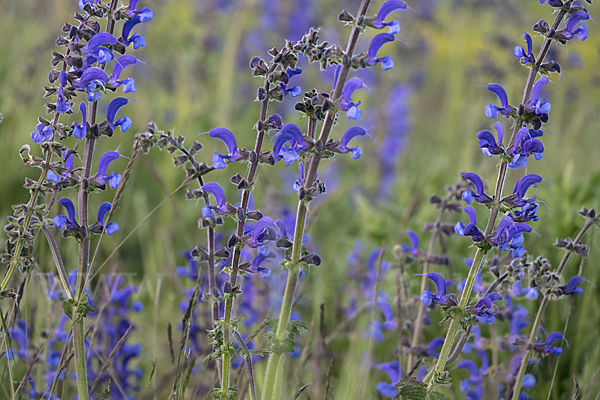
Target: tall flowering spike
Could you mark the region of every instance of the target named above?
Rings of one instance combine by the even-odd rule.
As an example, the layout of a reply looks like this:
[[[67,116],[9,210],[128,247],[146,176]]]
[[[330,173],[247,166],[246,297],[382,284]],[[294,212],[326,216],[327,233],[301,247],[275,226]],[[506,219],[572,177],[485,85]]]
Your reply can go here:
[[[525,200],[524,197],[529,187],[535,184],[539,183],[544,179],[540,176],[535,174],[528,174],[523,177],[517,181],[514,187],[513,192],[515,198],[513,201],[514,204],[521,207],[534,200]]]
[[[120,81],[120,76],[124,68],[130,65],[136,64],[138,62],[137,58],[131,55],[124,55],[116,60],[115,61],[113,67],[113,71],[110,78],[108,82],[113,88],[117,88],[121,85],[124,85],[123,90],[124,93],[135,92],[136,88],[135,81],[130,77]]]
[[[527,46],[527,52],[520,46],[516,46],[514,49],[514,56],[520,59],[521,64],[528,64],[534,62],[535,59],[532,53],[533,49],[532,40],[531,36],[525,31],[524,36],[525,42]]]
[[[493,201],[491,197],[484,193],[484,185],[482,180],[476,173],[469,173],[462,174],[464,178],[472,182],[476,189],[477,193],[478,194],[474,194],[470,189],[465,190],[462,195],[462,199],[469,204],[471,204],[473,199],[480,203],[484,204],[489,203]]]
[[[222,214],[227,211],[227,207],[225,201],[225,195],[223,190],[221,186],[214,182],[210,182],[203,185],[202,188],[203,191],[213,194],[217,203],[217,206],[210,206],[210,208],[218,212],[216,213]]]
[[[532,90],[531,96],[531,100],[528,106],[528,109],[538,115],[550,113],[551,105],[546,99],[541,100],[539,93],[543,86],[547,85],[550,80],[546,77],[542,77],[536,81]]]
[[[490,157],[494,155],[503,154],[504,152],[501,147],[503,139],[503,126],[499,121],[493,125],[497,132],[498,136],[498,140],[497,144],[493,134],[488,130],[483,130],[478,133],[477,137],[479,140],[479,146],[482,150],[483,153]]]
[[[118,43],[118,41],[112,34],[105,32],[101,32],[96,34],[89,40],[88,44],[84,46],[81,52],[86,57],[92,57],[100,64],[104,64],[114,59],[113,53],[107,48],[102,45],[114,45]]]
[[[375,36],[371,41],[369,45],[366,61],[369,65],[373,66],[380,62],[382,63],[382,69],[385,71],[394,68],[394,63],[392,58],[388,56],[380,58],[377,58],[377,54],[383,45],[387,43],[392,42],[396,39],[392,34],[388,33],[380,33]]]
[[[129,117],[125,116],[120,117],[119,119],[115,121],[116,115],[121,107],[125,106],[129,101],[127,98],[119,97],[112,100],[109,104],[107,110],[107,120],[109,125],[112,129],[116,129],[117,126],[120,126],[122,132],[126,132],[132,125],[132,121]]]
[[[264,217],[257,221],[254,227],[250,236],[247,240],[249,246],[254,248],[260,246],[266,245],[271,241],[277,240],[277,231],[278,229],[275,223],[270,217]]]
[[[358,107],[362,102],[358,102],[357,104],[353,103],[351,97],[354,91],[360,89],[364,87],[368,89],[368,88],[359,78],[353,77],[348,80],[342,89],[341,98],[339,105],[340,109],[347,112],[346,116],[350,119],[358,120],[362,115],[362,111]]]
[[[421,295],[421,301],[426,305],[430,305],[434,302],[441,305],[448,305],[448,300],[446,295],[447,289],[447,283],[443,276],[438,273],[433,272],[427,274],[427,278],[435,283],[437,291],[437,295],[433,295],[428,289],[425,289]]]
[[[489,84],[486,88],[497,96],[501,103],[501,107],[491,104],[487,105],[485,109],[485,115],[490,118],[497,118],[498,111],[503,115],[508,115],[513,111],[508,102],[508,98],[505,89],[501,85],[497,84]]]
[[[87,108],[85,102],[81,102],[79,108],[80,113],[81,111],[82,117],[82,122],[81,126],[77,121],[73,123],[73,127],[72,134],[78,139],[84,139],[87,134],[87,126],[88,128],[86,117],[87,119]]]
[[[385,27],[389,27],[388,34],[397,34],[400,30],[400,23],[396,20],[386,23],[384,22],[388,15],[394,11],[399,10],[404,10],[409,7],[403,1],[399,0],[388,0],[382,4],[375,18],[370,24],[377,29],[384,29]]]
[[[224,161],[226,159],[231,162],[237,161],[241,156],[238,151],[237,147],[237,143],[235,137],[232,132],[225,128],[214,128],[209,131],[209,137],[216,138],[224,142],[228,149],[229,153],[226,155],[224,155],[217,153],[214,154],[212,159],[213,163],[213,167],[217,169],[223,169],[227,166]]]
[[[357,159],[361,157],[362,153],[362,149],[358,146],[354,147],[350,147],[348,144],[354,137],[368,135],[368,134],[363,128],[357,127],[352,127],[345,132],[337,148],[340,152],[344,154],[352,151],[352,158]]]

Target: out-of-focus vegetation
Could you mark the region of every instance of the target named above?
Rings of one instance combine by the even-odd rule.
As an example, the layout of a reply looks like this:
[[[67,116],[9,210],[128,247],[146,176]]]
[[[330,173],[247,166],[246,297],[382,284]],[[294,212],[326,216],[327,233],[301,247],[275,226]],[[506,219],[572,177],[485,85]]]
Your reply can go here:
[[[392,71],[362,70],[356,72],[373,90],[355,95],[364,103],[362,124],[377,141],[362,141],[363,158],[325,162],[320,175],[330,190],[313,208],[310,218],[310,243],[324,261],[303,281],[296,310],[311,329],[301,342],[317,350],[321,302],[325,304],[325,332],[331,332],[344,318],[347,305],[347,257],[360,239],[365,255],[385,242],[388,248],[407,241],[404,229],[420,232],[425,221],[434,221],[436,212],[427,200],[454,182],[461,171],[475,171],[493,186],[497,166],[477,148],[476,133],[496,122],[484,116],[484,107],[497,99],[483,87],[492,82],[503,84],[512,104],[519,104],[528,70],[512,55],[514,46],[523,44],[521,34],[539,19],[551,20],[551,8],[534,0],[488,1],[419,1],[400,16],[402,42],[384,49],[396,62]],[[141,1],[154,10],[154,21],[142,28],[148,45],[135,55],[146,63],[133,66],[137,90],[126,112],[135,123],[127,133],[116,132],[116,139],[100,141],[100,151],[117,149],[129,154],[135,132],[143,132],[148,120],[195,141],[198,134],[220,125],[236,133],[239,146],[253,147],[259,104],[253,101],[258,83],[247,66],[252,55],[266,56],[268,48],[283,45],[283,38],[297,40],[311,26],[322,26],[322,38],[345,45],[348,29],[335,20],[342,7],[353,13],[359,1],[240,0],[223,2],[207,0]],[[552,106],[544,159],[530,163],[528,170],[552,181],[540,183],[535,194],[549,206],[540,210],[540,221],[533,228],[541,235],[528,237],[528,251],[557,263],[562,253],[551,245],[557,237],[573,236],[582,224],[576,210],[600,206],[599,119],[600,100],[599,37],[597,26],[589,24],[590,36],[585,42],[570,43],[568,47],[554,46],[550,56],[562,65],[562,73],[544,92]],[[34,172],[23,167],[18,152],[44,112],[43,86],[47,84],[53,42],[78,5],[73,1],[0,1],[0,112],[5,116],[0,128],[0,215],[11,215],[11,205],[28,201],[28,192],[21,187],[26,176],[38,179]],[[188,300],[181,289],[192,284],[176,276],[176,266],[185,264],[182,252],[205,242],[205,232],[196,228],[201,206],[185,200],[183,190],[166,202],[124,244],[99,273],[132,273],[137,283],[146,275],[159,296],[142,291],[143,312],[131,318],[137,325],[130,341],[144,345],[137,363],[143,368],[142,392],[147,384],[153,360],[158,359],[156,377],[171,370],[166,325],[181,322],[180,302]],[[600,317],[598,292],[588,285],[574,307],[566,333],[570,346],[560,357],[547,358],[539,369],[540,380],[530,393],[538,399],[547,396],[555,363],[558,368],[550,399],[570,399],[574,377],[595,396],[600,386],[591,380],[600,360]],[[332,357],[331,386],[338,399],[350,399],[360,389],[364,399],[379,398],[374,386],[386,375],[358,368],[368,346],[362,335],[370,317],[369,311],[329,345],[320,360],[301,369],[298,359],[288,359],[287,398],[304,383],[315,383],[303,396],[322,398],[329,361]],[[138,223],[185,179],[167,154],[155,152],[138,160],[115,219],[122,231],[103,241],[99,257],[101,263]],[[262,167],[252,201],[266,214],[280,217],[283,204],[294,205],[292,185],[299,175],[295,166]],[[33,339],[57,323],[42,295],[36,294],[40,282],[33,280],[27,288],[19,317],[36,321]],[[395,164],[388,196],[379,196],[383,172],[380,161],[381,144],[388,135],[402,135],[403,148]],[[332,90],[332,71],[321,73],[303,60],[298,65],[306,71],[295,80],[304,89]],[[600,284],[600,244],[596,228],[584,240],[592,247],[582,273],[591,283]],[[454,237],[449,254],[457,280],[467,275],[462,259],[473,255],[469,240]],[[546,314],[545,330],[562,332],[571,305],[568,300],[550,306]],[[398,342],[392,331],[383,342],[374,343],[372,359],[376,363],[391,361]],[[390,116],[391,96],[398,85],[406,85],[408,112]],[[231,202],[237,201],[235,188],[225,183],[244,166],[233,165],[210,176],[225,187]],[[286,121],[303,125],[290,100],[272,106]],[[54,266],[45,242],[39,239],[39,272],[51,272]],[[67,241],[60,244],[68,271],[76,267],[75,243]],[[434,323],[424,331],[427,339],[443,335],[438,315],[432,314]],[[272,283],[282,290],[278,264],[272,263]],[[460,398],[457,372],[454,386],[444,390],[452,398]],[[395,296],[395,279],[392,273],[382,287]],[[207,163],[218,145],[204,140]],[[336,138],[350,125],[342,115]],[[264,302],[265,313],[277,314],[279,308]],[[258,382],[262,381],[264,363],[256,363]],[[523,174],[511,174],[505,192]],[[8,384],[2,384],[2,399],[9,395]],[[577,262],[572,261],[569,276],[576,274]],[[358,43],[366,51],[367,37]],[[535,302],[524,302],[532,312]],[[390,250],[385,259],[394,260]]]

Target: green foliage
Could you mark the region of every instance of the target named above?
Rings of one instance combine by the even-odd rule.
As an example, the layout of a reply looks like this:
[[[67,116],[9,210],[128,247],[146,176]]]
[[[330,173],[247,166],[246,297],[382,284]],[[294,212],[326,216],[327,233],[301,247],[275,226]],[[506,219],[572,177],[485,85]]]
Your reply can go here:
[[[62,302],[62,307],[65,314],[69,319],[73,320],[73,308],[76,307],[76,312],[77,318],[75,321],[79,320],[81,318],[85,318],[89,312],[96,312],[87,302],[87,296],[79,302],[74,299],[68,299]]]
[[[403,400],[450,400],[445,396],[437,391],[430,393],[427,392],[427,385],[422,382],[417,380],[414,378],[407,378],[402,380],[396,385],[396,389],[402,397]]]

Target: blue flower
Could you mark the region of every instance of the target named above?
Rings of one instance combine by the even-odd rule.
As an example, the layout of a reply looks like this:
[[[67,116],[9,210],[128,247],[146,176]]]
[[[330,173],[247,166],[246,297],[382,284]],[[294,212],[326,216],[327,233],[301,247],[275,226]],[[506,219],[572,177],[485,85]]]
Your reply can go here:
[[[57,113],[65,113],[71,110],[71,103],[65,100],[64,93],[64,87],[67,82],[67,76],[65,72],[61,71],[59,75],[60,86],[57,93],[57,105],[56,109]]]
[[[472,314],[478,317],[479,323],[492,325],[495,321],[495,316],[496,312],[491,310],[494,305],[493,303],[497,301],[502,300],[502,296],[497,293],[490,293],[490,294],[482,298],[477,302],[475,306],[469,307],[468,311]]]
[[[125,10],[125,14],[131,18],[138,16],[140,17],[140,22],[145,22],[153,20],[153,11],[149,8],[145,7],[141,9],[137,10],[135,9],[140,0],[130,0],[127,10]]]
[[[132,124],[132,120],[126,116],[122,116],[117,120],[115,122],[116,115],[121,107],[129,103],[128,99],[121,97],[117,97],[110,102],[107,109],[107,120],[110,127],[114,130],[118,126],[120,127],[122,132],[126,132],[130,128]]]
[[[546,353],[551,353],[557,355],[561,354],[563,348],[559,347],[551,347],[552,344],[559,340],[564,340],[567,345],[567,347],[569,347],[568,343],[562,334],[558,332],[553,332],[548,336],[546,340],[543,348]],[[544,342],[539,342],[542,343]]]
[[[214,182],[210,182],[203,185],[202,188],[203,191],[213,194],[217,203],[217,206],[207,206],[207,211],[205,211],[203,207],[202,213],[204,217],[213,217],[211,210],[215,210],[218,214],[223,214],[227,212],[228,208],[225,202],[225,195],[223,190],[221,186]]]
[[[273,155],[276,162],[283,158],[286,165],[290,165],[299,159],[298,153],[303,153],[308,149],[308,145],[304,139],[301,130],[294,124],[289,123],[283,126],[279,131],[279,135],[276,137],[273,148]],[[285,143],[289,143],[289,146],[283,147]]]
[[[382,4],[375,19],[371,22],[371,26],[377,29],[384,29],[385,27],[389,27],[388,34],[397,34],[400,30],[400,23],[396,20],[386,23],[384,21],[388,15],[394,11],[399,10],[404,10],[409,7],[403,1],[397,0],[388,0]]]
[[[513,312],[509,324],[509,343],[513,343],[517,337],[520,333],[522,329],[528,325],[528,322],[524,319],[528,316],[528,311],[523,306],[519,305],[516,311]]]
[[[224,142],[227,147],[229,151],[227,155],[220,154],[215,152],[212,158],[213,166],[216,169],[223,169],[227,166],[224,161],[226,159],[231,162],[235,162],[241,158],[237,148],[237,143],[235,137],[232,132],[225,128],[214,128],[209,131],[209,137],[216,138]]]
[[[287,84],[281,83],[280,88],[284,96],[290,94],[293,99],[302,94],[302,89],[298,86],[293,86],[289,88]],[[297,67],[293,69],[288,67],[286,70],[286,73],[290,80],[294,76],[302,73],[302,69]]]
[[[384,339],[382,328],[388,331],[392,331],[396,329],[397,323],[394,317],[393,311],[392,307],[383,294],[380,294],[377,299],[377,309],[382,312],[384,317],[385,321],[382,323],[378,321],[373,321],[373,325],[371,331],[374,340],[378,342]],[[371,307],[373,304],[371,301]]]
[[[427,289],[424,290],[421,295],[421,299],[422,303],[426,305],[431,305],[433,301],[435,303],[443,306],[448,305],[448,300],[446,295],[448,282],[444,278],[441,274],[433,272],[426,274],[427,278],[435,283],[437,291],[437,295],[434,295]]]
[[[94,102],[101,98],[101,93],[97,90],[100,88],[104,89],[104,84],[108,82],[109,78],[107,74],[101,69],[96,67],[90,67],[84,71],[79,79],[75,81],[73,86],[80,91],[85,91],[87,94],[87,101]]]
[[[41,123],[36,126],[36,130],[32,132],[30,136],[33,142],[39,144],[44,141],[48,141],[52,140],[54,136],[54,132],[52,127],[43,125]]]
[[[78,139],[84,139],[87,134],[87,127],[88,127],[86,119],[87,115],[87,108],[85,102],[81,102],[79,109],[82,115],[82,122],[81,126],[76,120],[73,124],[72,129],[73,127],[72,134]]]
[[[466,206],[463,211],[468,214],[470,220],[469,224],[465,226],[463,222],[459,221],[454,227],[455,232],[462,236],[471,236],[472,240],[476,242],[482,241],[485,239],[481,231],[477,228],[476,223],[477,221],[476,212],[474,208],[470,206]]]
[[[527,44],[527,54],[521,45],[514,48],[514,56],[520,58],[520,62],[523,64],[533,63],[535,59],[532,53],[532,39],[530,35],[526,31],[524,34],[525,43]]]
[[[509,214],[502,219],[498,225],[496,233],[490,240],[494,245],[498,247],[498,250],[503,251],[511,250],[513,258],[521,257],[524,253],[524,247],[520,245],[524,242],[523,233],[527,233],[532,231],[532,229],[529,225],[522,223],[514,222],[513,217]]]
[[[580,284],[587,281],[584,277],[580,276],[573,276],[568,282],[566,286],[562,287],[563,291],[564,294],[575,295],[579,296],[583,293],[583,289],[577,286]]]
[[[265,245],[266,246],[259,246],[257,250],[257,255],[252,261],[249,268],[251,272],[261,272],[261,278],[269,278],[271,274],[271,270],[260,266],[264,261],[268,261],[272,259],[276,258],[276,255],[270,251],[270,247]]]
[[[379,382],[376,387],[379,392],[386,397],[395,398],[398,396],[398,392],[396,392],[395,387],[404,377],[403,371],[398,361],[393,361],[388,363],[384,363],[377,365],[377,368],[386,373],[387,373],[391,381],[391,384],[384,382]]]
[[[411,243],[411,244],[410,248],[408,245],[404,244],[401,245],[402,250],[415,256],[423,255],[423,252],[418,248],[419,246],[419,238],[417,234],[413,231],[411,230],[407,230],[406,232],[408,236]]]
[[[533,203],[536,199],[535,195],[532,199],[524,199],[527,189],[531,186],[541,182],[544,179],[540,176],[535,174],[529,174],[524,176],[516,182],[513,191],[513,196],[511,196],[510,202],[515,205],[522,207],[530,203]]]
[[[485,115],[490,118],[497,118],[498,112],[505,116],[511,113],[513,109],[508,103],[507,95],[505,89],[501,86],[497,84],[489,84],[487,87],[488,90],[492,92],[497,96],[501,103],[501,107],[491,104],[487,105],[485,109]]]
[[[352,100],[351,97],[354,91],[360,89],[364,87],[369,89],[359,78],[353,77],[348,80],[344,86],[342,90],[341,97],[339,105],[340,109],[346,112],[347,118],[357,120],[362,116],[362,111],[357,107],[361,104],[360,100],[356,105]]]
[[[501,123],[497,122],[494,126],[497,132],[498,136],[498,142],[496,143],[495,137],[491,132],[487,130],[482,130],[476,135],[479,140],[479,146],[484,154],[490,157],[494,155],[503,154],[504,152],[502,147],[503,135],[503,127]]]
[[[462,175],[464,178],[472,182],[475,187],[477,191],[477,194],[474,194],[471,189],[465,190],[462,195],[462,199],[468,204],[472,204],[472,199],[474,199],[479,203],[485,204],[493,201],[493,199],[488,195],[484,193],[484,187],[482,179],[478,175],[474,173],[469,172]]]
[[[375,36],[371,41],[369,45],[368,50],[366,61],[368,65],[373,66],[381,62],[382,64],[382,69],[385,71],[393,68],[394,64],[393,59],[389,56],[377,58],[377,54],[382,46],[387,43],[392,42],[396,39],[392,34],[388,33],[380,33]]]
[[[133,78],[129,77],[123,80],[119,79],[122,72],[124,68],[130,65],[136,64],[138,62],[137,58],[131,55],[125,55],[114,61],[113,70],[108,82],[113,88],[116,88],[123,84],[123,93],[136,92],[136,87],[135,82]]]
[[[536,300],[540,294],[536,288],[529,286],[523,290],[522,283],[522,279],[513,284],[512,291],[512,296],[516,297],[519,296],[525,295],[527,300]],[[523,272],[518,275],[523,279]]]
[[[277,240],[277,227],[272,219],[268,217],[264,217],[257,221],[254,227],[250,236],[247,240],[247,244],[253,248],[266,245],[272,241]]]
[[[121,177],[118,173],[114,172],[108,175],[106,173],[108,167],[110,163],[116,160],[120,157],[125,157],[114,151],[109,151],[102,156],[99,161],[97,174],[90,178],[90,184],[100,187],[102,187],[108,183],[110,188],[115,189],[118,187]]]
[[[536,137],[540,136],[539,131],[522,127],[517,134],[514,145],[508,152],[512,159],[508,166],[510,169],[517,169],[527,165],[528,156],[533,155],[537,161],[544,157],[544,146]]]
[[[584,10],[580,10],[573,13],[570,17],[567,23],[567,26],[563,34],[569,41],[577,35],[582,42],[589,37],[588,31],[587,27],[583,25],[576,27],[578,23],[588,20],[590,18],[588,13]]]
[[[352,153],[352,158],[357,159],[361,157],[362,153],[362,149],[358,146],[354,147],[350,147],[348,144],[354,137],[368,135],[368,134],[363,128],[357,127],[352,127],[346,131],[343,135],[337,148],[338,151],[343,154],[350,152]]]
[[[130,37],[129,36],[132,30],[137,24],[150,21],[153,19],[153,13],[151,9],[146,9],[147,11],[138,13],[123,25],[122,34],[123,39],[123,43],[125,46],[129,46],[129,44],[133,43],[133,48],[137,49],[146,45],[146,41],[142,36],[135,33]]]
[[[67,211],[68,217],[62,214],[57,215],[53,220],[53,225],[60,230],[66,227],[66,231],[78,230],[79,226],[76,220],[75,211],[75,207],[73,203],[70,199],[66,198],[60,198],[59,202]]]
[[[62,152],[62,156],[65,161],[65,168],[67,171],[62,174],[62,176],[57,175],[50,170],[48,171],[47,178],[50,182],[59,183],[63,179],[70,178],[73,170],[74,154],[71,150],[67,149]],[[68,156],[68,158],[64,158]]]
[[[530,112],[534,112],[536,115],[546,114],[550,112],[551,108],[551,104],[547,102],[546,98],[542,99],[539,95],[539,93],[543,86],[545,86],[550,80],[546,77],[540,77],[536,82],[532,90],[531,96],[531,100],[527,108]]]
[[[103,202],[98,209],[97,222],[100,228],[100,232],[105,229],[103,224],[104,218],[107,212],[111,209],[112,205],[110,202]],[[119,225],[114,222],[109,222],[106,226],[105,232],[110,236],[114,233],[119,230]]]
[[[118,41],[112,34],[105,32],[101,32],[96,34],[89,40],[88,44],[83,47],[80,53],[87,58],[91,58],[89,65],[90,64],[97,61],[100,64],[104,64],[114,59],[113,53],[103,45],[114,45],[118,43]]]

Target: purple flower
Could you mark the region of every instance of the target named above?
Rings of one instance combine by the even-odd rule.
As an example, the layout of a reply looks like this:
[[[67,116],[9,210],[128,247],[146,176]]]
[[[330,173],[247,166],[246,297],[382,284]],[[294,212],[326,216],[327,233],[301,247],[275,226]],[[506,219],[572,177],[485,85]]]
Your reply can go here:
[[[112,34],[105,32],[101,32],[96,34],[89,40],[88,44],[83,47],[80,53],[87,58],[91,58],[89,65],[90,64],[97,61],[100,64],[104,64],[114,59],[113,53],[103,45],[114,45],[118,43],[118,41]]]
[[[288,87],[288,84],[281,83],[280,86],[283,96],[290,94],[293,99],[302,94],[301,87],[297,86]],[[297,67],[293,69],[287,67],[286,72],[290,80],[294,76],[302,73],[302,69]]]
[[[505,116],[509,114],[513,111],[512,107],[508,104],[508,100],[506,92],[504,88],[498,84],[489,84],[487,87],[488,90],[492,92],[497,96],[501,103],[501,107],[491,104],[487,105],[485,109],[485,115],[490,118],[497,118],[498,111]]]
[[[153,11],[149,8],[145,7],[141,9],[137,10],[135,9],[140,0],[130,0],[127,10],[125,10],[125,14],[131,18],[138,16],[140,17],[140,22],[145,22],[153,20]]]
[[[259,246],[257,250],[257,255],[252,261],[249,268],[251,272],[261,272],[261,278],[269,278],[271,274],[271,270],[267,268],[259,266],[265,261],[268,261],[276,258],[276,255],[270,251],[270,246]]]
[[[377,300],[377,309],[382,312],[384,317],[385,321],[382,323],[378,321],[373,321],[373,325],[371,331],[374,340],[378,342],[384,339],[382,328],[388,331],[392,331],[396,329],[397,323],[394,317],[393,311],[392,307],[382,293]],[[372,301],[371,304],[372,307]]]
[[[392,34],[388,33],[380,33],[375,36],[371,41],[369,45],[366,61],[368,65],[373,66],[381,62],[382,64],[382,69],[385,71],[393,68],[394,64],[393,59],[389,56],[377,58],[377,54],[382,46],[387,43],[392,42],[396,39]]]
[[[49,170],[47,175],[47,179],[52,182],[57,183],[62,179],[67,178],[71,176],[71,171],[73,170],[74,154],[71,150],[67,149],[62,152],[62,156],[65,161],[65,169],[70,172],[64,172],[61,176],[56,175],[53,171]],[[68,158],[64,159],[66,158],[68,154]]]
[[[528,316],[528,311],[523,306],[519,305],[516,311],[512,313],[512,317],[509,324],[509,343],[513,343],[524,327],[528,325],[528,322],[524,319]]]
[[[522,279],[513,284],[512,291],[512,296],[520,296],[525,295],[527,300],[533,300],[537,299],[539,294],[537,289],[533,287],[529,286],[524,289],[522,286]],[[523,272],[518,275],[523,279]]]
[[[580,296],[584,290],[581,288],[577,286],[582,283],[587,281],[584,277],[580,276],[573,276],[568,282],[566,286],[562,289],[565,294],[574,295]]]
[[[384,21],[388,15],[394,11],[399,10],[403,10],[409,8],[403,1],[397,0],[389,0],[384,2],[380,8],[376,17],[371,23],[372,26],[377,29],[384,29],[385,27],[389,27],[388,33],[393,35],[398,33],[400,30],[400,23],[396,20],[386,23]]]
[[[123,80],[119,79],[122,72],[125,67],[132,65],[138,62],[137,58],[133,56],[129,55],[124,55],[115,61],[112,74],[108,82],[113,88],[117,88],[121,85],[124,85],[123,90],[124,93],[135,92],[136,88],[135,82],[133,78],[129,77]]]
[[[114,151],[107,152],[100,158],[98,166],[98,171],[96,175],[90,179],[90,183],[92,183],[97,186],[101,187],[108,183],[110,188],[114,189],[118,187],[121,177],[118,173],[114,172],[108,175],[106,173],[108,167],[110,163],[116,160],[120,157],[123,157],[118,152]]]
[[[493,303],[497,301],[502,300],[502,296],[497,293],[490,293],[490,294],[480,299],[476,304],[476,305],[469,308],[469,312],[474,315],[478,317],[479,323],[492,325],[496,321],[494,316],[496,312],[491,310],[494,305]]]
[[[223,190],[221,186],[214,182],[210,182],[203,185],[202,188],[203,191],[213,194],[217,203],[217,206],[210,206],[206,207],[210,210],[213,209],[220,214],[224,214],[227,210],[227,206],[225,202],[225,195]],[[206,216],[204,208],[202,212],[204,217],[212,217],[212,212],[209,211]]]
[[[101,232],[104,228],[104,223],[103,225],[104,218],[106,214],[111,208],[112,204],[108,202],[103,202],[98,209],[97,222],[99,225]],[[119,225],[114,222],[109,222],[106,226],[105,232],[110,236],[114,233],[119,230]]]
[[[33,142],[39,144],[44,141],[48,141],[53,139],[54,135],[54,132],[51,126],[46,126],[41,123],[37,125],[36,130],[32,132],[30,136]]]
[[[64,91],[63,89],[67,82],[67,76],[65,72],[61,71],[59,75],[60,86],[58,90],[57,97],[57,105],[56,109],[57,113],[65,113],[71,110],[71,104],[65,99],[64,95]]]
[[[398,392],[396,392],[395,387],[404,377],[403,371],[398,361],[393,361],[388,363],[384,363],[377,365],[377,368],[384,372],[388,374],[392,383],[391,384],[384,382],[380,382],[376,385],[378,392],[387,397],[394,398],[398,397]]]
[[[497,122],[494,126],[498,134],[498,143],[496,143],[495,137],[491,132],[487,130],[483,130],[478,133],[477,137],[479,140],[479,146],[482,150],[483,153],[490,157],[494,155],[503,154],[504,152],[501,146],[503,139],[503,127],[501,123]]]
[[[346,112],[347,118],[357,120],[362,116],[362,111],[357,107],[361,104],[360,100],[356,105],[352,100],[351,97],[354,91],[360,89],[364,87],[369,89],[359,78],[353,77],[348,80],[342,90],[341,97],[339,105],[340,109]]]
[[[524,176],[516,182],[513,191],[514,199],[511,199],[511,202],[515,205],[521,207],[536,200],[535,196],[531,199],[524,199],[524,197],[528,188],[533,185],[541,182],[544,179],[540,176],[535,174],[529,174]]]
[[[511,215],[507,215],[502,219],[498,225],[496,233],[491,239],[492,244],[498,247],[498,250],[503,251],[511,250],[511,253],[514,258],[521,257],[524,253],[524,247],[520,245],[525,241],[522,233],[527,233],[532,231],[532,228],[528,225],[524,223],[515,223]]]
[[[146,41],[142,36],[135,33],[130,37],[129,36],[132,30],[137,24],[150,21],[153,19],[153,13],[151,9],[147,9],[147,11],[134,15],[131,19],[124,24],[122,31],[123,43],[126,47],[133,42],[133,48],[137,49],[146,45]]]
[[[473,241],[477,242],[485,240],[481,231],[477,228],[476,223],[476,212],[474,208],[470,206],[464,207],[464,212],[468,214],[470,220],[469,224],[465,226],[463,222],[459,221],[454,228],[455,232],[462,236],[471,236]]]
[[[589,36],[587,27],[582,25],[578,27],[575,26],[581,22],[588,20],[590,18],[588,13],[584,10],[580,10],[573,13],[570,17],[567,23],[567,26],[563,34],[569,41],[577,35],[582,42]]]
[[[517,169],[527,165],[527,159],[532,154],[537,161],[544,157],[544,145],[537,139],[534,138],[540,136],[539,131],[522,127],[517,134],[515,142],[512,148],[508,152],[512,159],[508,166],[510,169]]]
[[[441,337],[436,337],[438,338],[434,338],[428,345],[429,349],[429,356],[439,358],[440,353],[436,353],[438,352],[434,351],[443,346],[445,339]]]
[[[411,243],[411,244],[410,248],[408,245],[404,244],[401,245],[402,250],[415,256],[422,255],[422,251],[419,250],[419,238],[417,234],[413,231],[411,230],[407,230],[406,232],[408,236]]]
[[[87,115],[87,108],[85,102],[81,102],[79,109],[82,115],[82,122],[81,126],[77,121],[73,123],[72,129],[72,134],[78,139],[84,139],[87,134],[87,127],[88,127],[86,119]]]
[[[352,127],[345,132],[337,148],[343,155],[349,152],[353,153],[352,154],[352,158],[357,159],[361,157],[362,153],[362,149],[358,146],[354,147],[350,147],[348,144],[354,137],[368,135],[368,134],[363,128],[357,127]]]
[[[465,190],[462,195],[462,199],[468,204],[472,204],[472,199],[474,199],[479,203],[485,204],[493,201],[493,199],[488,195],[484,193],[484,187],[482,179],[478,175],[474,173],[469,173],[461,175],[466,179],[472,182],[475,187],[477,191],[477,194],[474,194],[471,189]]]
[[[283,158],[286,165],[290,165],[299,159],[298,153],[303,153],[307,150],[308,145],[304,139],[301,130],[294,124],[289,123],[283,126],[281,130],[279,130],[279,134],[275,140],[273,148],[273,155],[276,162]],[[289,143],[289,146],[283,147],[285,143]]]
[[[426,305],[431,305],[433,301],[435,303],[443,306],[448,305],[448,300],[446,294],[448,284],[442,275],[438,273],[433,272],[426,274],[427,278],[435,283],[437,291],[437,295],[434,295],[427,289],[424,290],[421,295],[421,299],[422,303]]]
[[[67,210],[68,217],[62,214],[57,215],[53,220],[53,225],[61,231],[65,226],[67,231],[79,229],[79,226],[76,220],[75,212],[75,208],[73,203],[70,199],[66,198],[60,198],[59,203]]]
[[[250,236],[247,240],[248,245],[253,248],[266,245],[271,241],[277,240],[277,227],[272,219],[268,217],[264,217],[257,221],[254,227]]]
[[[531,100],[527,108],[531,112],[533,112],[537,115],[546,114],[550,112],[551,108],[551,104],[546,101],[545,97],[543,100],[539,97],[539,93],[543,86],[545,86],[550,80],[546,77],[542,77],[536,81],[532,90],[531,96]]]
[[[521,64],[528,64],[534,62],[534,57],[532,53],[532,38],[526,31],[524,34],[525,43],[527,44],[527,54],[524,49],[524,48],[520,46],[516,46],[514,49],[514,56],[520,59]]]
[[[104,84],[108,82],[109,78],[107,74],[101,69],[96,67],[91,67],[86,69],[78,80],[74,82],[74,86],[77,90],[86,92],[88,101],[94,102],[101,98],[101,93],[96,89],[100,88],[104,88]]]
[[[224,161],[226,159],[231,162],[235,162],[241,158],[237,148],[237,143],[235,137],[232,132],[225,128],[214,128],[209,131],[209,136],[212,138],[216,138],[224,142],[228,149],[228,154],[226,155],[215,153],[212,158],[213,166],[216,169],[223,169],[227,166]]]
[[[107,110],[107,120],[110,127],[114,130],[118,126],[120,126],[122,132],[126,132],[130,128],[132,124],[132,120],[126,116],[122,116],[117,120],[115,122],[116,115],[121,107],[129,103],[128,99],[121,97],[119,97],[112,100],[109,104]]]
[[[549,353],[551,353],[557,355],[561,354],[563,348],[559,347],[551,347],[552,344],[559,340],[564,340],[567,345],[567,347],[569,347],[568,343],[562,334],[558,332],[553,332],[548,336],[546,340],[543,348],[544,352]],[[539,342],[542,343],[544,342]]]

